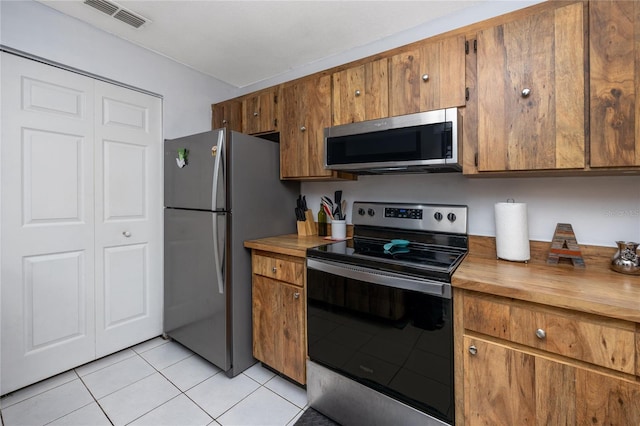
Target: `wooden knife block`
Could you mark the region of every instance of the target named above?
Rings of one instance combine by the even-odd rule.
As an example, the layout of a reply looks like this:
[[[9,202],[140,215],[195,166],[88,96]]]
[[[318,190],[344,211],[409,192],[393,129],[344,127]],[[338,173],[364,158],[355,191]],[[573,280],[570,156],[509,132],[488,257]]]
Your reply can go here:
[[[299,236],[307,236],[318,235],[318,231],[316,222],[314,220],[313,212],[310,210],[306,210],[305,215],[306,221],[297,221],[297,230]]]

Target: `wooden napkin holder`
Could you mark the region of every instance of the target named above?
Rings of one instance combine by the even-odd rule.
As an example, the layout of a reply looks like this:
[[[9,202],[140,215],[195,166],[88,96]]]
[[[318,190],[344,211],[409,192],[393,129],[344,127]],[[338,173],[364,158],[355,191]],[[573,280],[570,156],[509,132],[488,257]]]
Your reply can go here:
[[[297,230],[299,236],[307,236],[318,235],[318,230],[316,222],[314,220],[314,216],[312,210],[306,210],[305,215],[306,221],[297,221]]]

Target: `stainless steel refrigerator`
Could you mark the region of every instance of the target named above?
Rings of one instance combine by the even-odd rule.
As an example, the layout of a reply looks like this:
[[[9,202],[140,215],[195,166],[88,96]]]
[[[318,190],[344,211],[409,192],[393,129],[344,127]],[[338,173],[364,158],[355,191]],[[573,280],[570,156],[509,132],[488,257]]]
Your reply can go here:
[[[274,142],[223,129],[219,129],[182,138],[165,141],[164,160],[164,329],[166,335],[192,350],[226,372],[229,377],[237,375],[255,362],[252,355],[251,266],[250,251],[242,246],[245,240],[296,232],[295,216],[290,213],[296,204],[295,200],[299,192],[299,183],[279,181],[279,144]]]

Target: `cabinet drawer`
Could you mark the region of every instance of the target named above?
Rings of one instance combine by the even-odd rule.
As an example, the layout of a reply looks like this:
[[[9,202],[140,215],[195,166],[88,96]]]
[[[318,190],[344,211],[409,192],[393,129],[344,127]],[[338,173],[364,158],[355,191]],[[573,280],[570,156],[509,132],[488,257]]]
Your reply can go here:
[[[628,322],[529,303],[489,296],[478,296],[466,294],[464,300],[464,325],[465,329],[510,341],[630,374],[635,374],[635,325]]]
[[[634,374],[635,366],[635,334],[633,324],[576,313],[552,310],[540,310],[527,307],[513,306],[511,310],[511,337],[512,341],[619,371]]]
[[[304,274],[305,272],[304,259],[300,258],[280,256],[267,256],[259,254],[254,254],[252,258],[252,273],[264,276],[296,285],[300,286],[304,286]]]

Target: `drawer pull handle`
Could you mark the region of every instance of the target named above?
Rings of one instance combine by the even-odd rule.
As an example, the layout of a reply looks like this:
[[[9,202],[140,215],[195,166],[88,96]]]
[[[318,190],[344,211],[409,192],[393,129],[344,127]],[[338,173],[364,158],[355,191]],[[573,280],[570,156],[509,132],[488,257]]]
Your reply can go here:
[[[546,332],[542,329],[537,329],[535,333],[538,338],[541,339],[541,340],[546,338]]]
[[[273,267],[272,268],[272,272],[275,273],[276,273],[277,269],[275,266]]]
[[[471,345],[469,348],[469,353],[472,355],[476,355],[477,353],[477,347],[475,345]]]
[[[300,295],[300,293],[298,292],[296,292],[293,294],[294,298],[294,299],[298,299]]]

